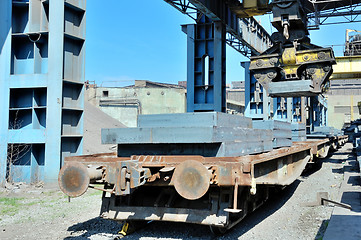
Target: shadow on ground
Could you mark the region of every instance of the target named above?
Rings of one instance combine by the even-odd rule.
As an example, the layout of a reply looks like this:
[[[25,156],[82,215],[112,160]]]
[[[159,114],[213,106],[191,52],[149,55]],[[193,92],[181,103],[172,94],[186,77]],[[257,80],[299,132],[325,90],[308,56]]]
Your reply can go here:
[[[71,233],[69,234],[75,236],[69,236],[63,239],[73,239],[77,240],[84,239],[90,239],[91,236],[96,235],[115,235],[120,231],[121,225],[117,222],[100,218],[101,217],[97,217],[81,223],[78,223],[68,228],[67,231]]]
[[[269,200],[265,202],[265,204],[255,211],[248,216],[231,230],[227,235],[225,235],[223,239],[235,239],[239,236],[243,235],[265,219],[279,210],[293,195],[297,188],[301,182],[300,180],[296,180],[296,181],[281,191],[273,193],[270,196]]]
[[[297,179],[295,182],[281,191],[270,194],[270,198],[258,209],[244,219],[223,236],[219,237],[214,236],[210,231],[208,226],[184,223],[164,222],[153,222],[149,223],[143,228],[138,230],[134,233],[121,239],[139,239],[143,237],[154,238],[160,238],[193,239],[207,239],[211,240],[216,239],[236,239],[253,228],[255,226],[274,213],[279,209],[291,198],[301,181]],[[107,237],[114,236],[120,231],[121,225],[114,221],[107,220],[97,217],[82,223],[76,224],[68,228],[69,233],[75,235],[64,238],[68,240],[73,239],[79,240],[82,239],[89,239],[94,235]]]
[[[323,220],[321,225],[316,235],[315,240],[322,240],[325,232],[329,223],[329,220]]]

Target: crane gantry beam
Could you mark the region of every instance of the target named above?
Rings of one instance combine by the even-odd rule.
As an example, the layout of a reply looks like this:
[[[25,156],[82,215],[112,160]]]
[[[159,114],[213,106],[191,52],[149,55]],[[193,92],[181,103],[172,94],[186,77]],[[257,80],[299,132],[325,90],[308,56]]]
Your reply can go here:
[[[317,4],[313,4],[313,11],[306,9],[311,12],[307,13],[308,21],[308,29],[315,30],[319,29],[320,25],[326,25],[346,23],[359,22],[361,21],[361,3],[359,3],[359,0],[355,0],[357,1],[351,3],[347,1],[338,1],[338,5],[332,5],[332,8],[325,8],[325,6]]]
[[[252,55],[258,55],[274,44],[268,32],[252,17],[248,18],[239,18],[236,14],[225,1],[195,0],[164,0],[182,13],[187,15],[197,22],[199,20],[199,16],[204,15],[215,22],[222,22],[226,27],[226,43],[239,52],[248,57]],[[201,15],[197,15],[197,13],[201,13]]]
[[[164,0],[182,13],[187,15],[197,22],[197,17],[196,13],[200,12],[215,21],[222,21],[227,27],[227,36],[226,40],[229,45],[246,56],[257,55],[267,49],[267,45],[271,46],[273,43],[269,35],[257,21],[253,18],[243,18],[251,15],[250,11],[244,12],[245,4],[235,0],[218,1],[202,0]],[[322,25],[339,24],[344,23],[361,22],[361,0],[309,0],[301,0],[304,11],[307,15],[308,23],[307,29],[312,30],[317,30]],[[252,9],[254,15],[260,15],[271,11],[271,3],[267,6],[258,6]]]

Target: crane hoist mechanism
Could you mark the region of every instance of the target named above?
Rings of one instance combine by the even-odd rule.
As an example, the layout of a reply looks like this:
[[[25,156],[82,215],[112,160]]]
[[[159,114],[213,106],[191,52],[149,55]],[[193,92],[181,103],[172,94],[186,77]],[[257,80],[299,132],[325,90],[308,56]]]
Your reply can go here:
[[[278,30],[270,36],[274,42],[274,45],[258,56],[252,56],[251,61],[250,68],[256,80],[260,83],[270,96],[296,97],[297,96],[312,96],[320,94],[328,90],[329,83],[329,79],[332,73],[332,65],[336,63],[332,48],[323,48],[310,43],[309,33],[307,29],[307,17],[304,8],[303,0],[276,0],[271,3],[273,18],[272,25]]]

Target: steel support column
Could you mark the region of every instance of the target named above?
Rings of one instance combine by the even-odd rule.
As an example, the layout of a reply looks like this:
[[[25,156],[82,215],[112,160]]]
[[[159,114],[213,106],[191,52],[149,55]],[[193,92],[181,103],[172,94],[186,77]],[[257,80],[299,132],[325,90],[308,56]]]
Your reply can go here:
[[[306,123],[306,107],[305,100],[306,102],[306,97],[293,97],[292,100],[293,103],[292,108],[292,122],[297,123]]]
[[[271,110],[275,103],[275,99],[268,96],[267,92],[253,76],[249,69],[250,62],[242,62],[241,65],[245,70],[245,116],[251,118],[255,120],[267,120],[271,118]]]
[[[211,111],[222,112],[226,112],[226,42],[224,41],[226,32],[224,26],[219,22],[213,22],[204,15],[197,24],[185,25],[182,28],[187,35],[187,112]]]
[[[321,120],[320,107],[317,97],[313,97],[312,99],[313,113],[313,126],[316,127],[321,126]]]
[[[318,100],[320,105],[320,126],[327,126],[327,99],[326,99],[323,97],[322,96],[318,96]]]
[[[314,97],[310,97],[309,104],[310,112],[309,110],[310,115],[308,120],[308,124],[306,125],[310,126],[310,132],[313,132],[315,127],[325,126],[322,124],[325,123],[323,109],[322,109],[324,104],[323,103],[319,97],[315,96]]]
[[[314,127],[313,126],[313,112],[312,97],[307,97],[306,105],[307,110],[306,129],[306,133],[309,134],[313,131]]]
[[[282,121],[292,122],[293,97],[288,98],[280,97],[276,97],[275,100],[273,115],[273,119],[277,120]]]
[[[10,73],[10,63],[9,59],[11,58],[11,10],[12,1],[0,1],[0,101],[1,105],[0,112],[1,116],[0,125],[0,186],[4,186],[5,182],[7,167],[7,153],[8,131],[8,126],[9,112],[7,107],[9,104],[9,87],[10,81],[8,81]]]

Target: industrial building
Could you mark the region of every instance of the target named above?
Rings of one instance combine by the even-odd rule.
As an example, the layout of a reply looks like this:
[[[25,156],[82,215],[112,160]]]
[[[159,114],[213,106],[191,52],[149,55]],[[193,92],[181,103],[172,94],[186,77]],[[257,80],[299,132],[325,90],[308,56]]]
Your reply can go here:
[[[186,106],[187,92],[186,83],[170,84],[160,83],[144,80],[134,80],[135,84],[130,86],[120,87],[105,87],[92,84],[86,83],[85,88],[85,101],[99,108],[105,113],[122,123],[128,127],[137,127],[138,115],[147,114],[178,113],[185,113],[187,108]],[[244,82],[240,81],[238,82],[232,82],[232,88],[227,88],[227,112],[231,114],[239,114],[244,115],[245,107],[245,95]]]
[[[26,183],[42,181],[52,184],[57,183],[57,175],[65,157],[82,154],[83,132],[83,94],[85,51],[85,33],[86,9],[85,0],[47,1],[30,0],[20,1],[5,0],[0,2],[0,98],[1,106],[0,137],[0,183],[3,184],[7,180]]]
[[[227,108],[227,112],[233,114],[239,114],[244,115],[245,109],[245,82],[243,81],[233,81],[231,84],[231,88],[227,88],[226,93]]]
[[[100,108],[101,110],[128,127],[136,127],[137,123],[138,115],[145,114],[178,113],[182,113],[186,112],[186,89],[182,86],[171,84],[158,83],[144,80],[135,80],[135,84],[131,86],[121,87],[99,87],[95,85],[90,85],[86,87],[86,100],[90,103]]]
[[[163,83],[146,80],[135,80],[133,85],[118,87],[106,87],[95,81],[93,85],[85,78],[86,12],[86,0],[1,0],[0,5],[0,185],[17,182],[55,184],[70,198],[80,197],[90,188],[102,192],[100,214],[102,218],[122,222],[121,234],[126,235],[150,221],[165,221],[207,225],[215,236],[224,234],[261,206],[271,197],[291,186],[297,187],[301,176],[309,169],[316,171],[350,139],[342,130],[353,121],[355,160],[361,161],[360,128],[357,121],[361,114],[361,32],[347,29],[344,56],[336,57],[333,48],[315,45],[308,31],[320,29],[320,25],[345,23],[333,17],[352,16],[346,20],[353,23],[361,12],[361,0],[317,1],[281,0],[267,1],[245,0],[163,0],[166,5],[189,17],[192,22],[181,26],[186,44],[186,78],[177,84]],[[344,195],[339,200],[325,192],[317,193],[317,204],[331,203],[351,211],[330,218],[330,226],[339,227],[340,218],[360,214],[359,192],[355,199],[351,189],[346,187],[339,192]],[[230,85],[227,81],[227,50],[228,46],[249,59],[239,63],[245,74]],[[273,13],[272,25],[274,32],[270,34],[255,16]],[[354,177],[346,172],[357,169],[333,169],[329,172],[338,171],[344,173],[345,181],[339,185],[354,184],[348,180]],[[340,151],[340,161],[348,161],[351,157]],[[325,190],[337,186],[329,186],[326,180]],[[139,71],[146,65],[138,65]],[[326,239],[332,240],[332,233]]]
[[[329,108],[328,117],[329,115],[329,125],[339,129],[341,129],[345,127],[353,121],[360,118],[359,111],[357,105],[361,100],[361,87],[360,83],[361,65],[361,55],[355,55],[353,56],[345,56],[336,58],[337,63],[334,67],[334,72],[332,76],[330,84],[330,88],[326,95]]]

